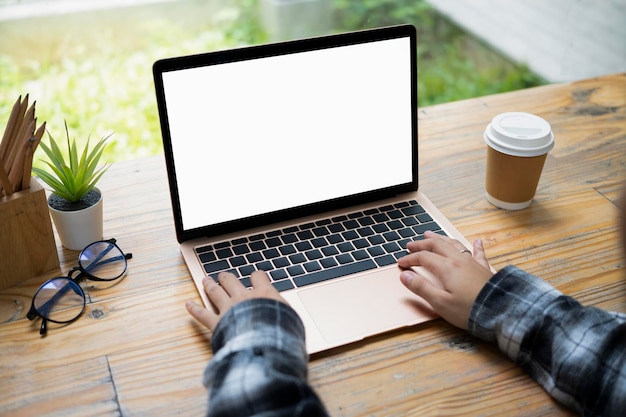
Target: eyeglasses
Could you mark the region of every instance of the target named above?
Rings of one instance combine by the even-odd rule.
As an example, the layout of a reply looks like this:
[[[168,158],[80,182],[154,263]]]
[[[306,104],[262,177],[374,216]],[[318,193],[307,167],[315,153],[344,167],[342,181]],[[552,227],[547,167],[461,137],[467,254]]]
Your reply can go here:
[[[95,281],[112,281],[121,277],[127,269],[127,259],[133,258],[131,253],[124,254],[116,243],[116,238],[92,243],[81,251],[78,258],[78,266],[71,269],[66,277],[59,277],[48,280],[38,289],[33,298],[30,310],[27,315],[29,321],[39,317],[43,319],[40,329],[40,334],[45,335],[47,331],[47,321],[63,324],[69,323],[80,317],[85,308],[86,300],[85,293],[78,283],[82,279],[89,279]]]

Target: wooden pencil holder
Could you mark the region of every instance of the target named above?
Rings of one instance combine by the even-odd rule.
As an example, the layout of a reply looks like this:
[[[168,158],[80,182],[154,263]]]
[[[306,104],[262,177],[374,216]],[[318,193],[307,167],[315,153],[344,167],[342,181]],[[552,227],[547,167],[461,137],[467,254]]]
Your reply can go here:
[[[45,191],[36,179],[32,178],[28,189],[0,198],[0,290],[9,287],[36,276],[59,268],[59,262],[56,244],[48,209]]]

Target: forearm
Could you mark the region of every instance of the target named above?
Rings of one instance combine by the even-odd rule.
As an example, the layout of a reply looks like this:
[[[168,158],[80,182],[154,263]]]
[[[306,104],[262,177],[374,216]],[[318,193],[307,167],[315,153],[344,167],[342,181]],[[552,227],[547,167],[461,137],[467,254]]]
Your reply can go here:
[[[205,372],[205,384],[209,390],[209,416],[252,416],[270,412],[276,416],[326,415],[323,405],[307,382],[307,370],[308,360],[304,339],[304,328],[296,313],[285,304],[267,299],[256,299],[241,303],[232,308],[220,322],[215,331],[212,342],[214,355]]]
[[[519,364],[556,399],[585,415],[614,415],[626,408],[626,317],[622,315],[580,305],[576,300],[565,296],[543,281],[514,267],[507,267],[494,276],[481,291],[473,307],[468,324],[469,332],[487,341],[496,342],[502,351]]]

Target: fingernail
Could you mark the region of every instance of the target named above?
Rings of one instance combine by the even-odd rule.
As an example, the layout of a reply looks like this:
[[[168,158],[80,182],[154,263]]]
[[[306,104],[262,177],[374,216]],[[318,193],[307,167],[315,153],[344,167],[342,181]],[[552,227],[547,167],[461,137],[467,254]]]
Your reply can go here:
[[[409,285],[412,280],[414,276],[412,272],[410,271],[403,271],[400,276],[401,282],[406,285]]]

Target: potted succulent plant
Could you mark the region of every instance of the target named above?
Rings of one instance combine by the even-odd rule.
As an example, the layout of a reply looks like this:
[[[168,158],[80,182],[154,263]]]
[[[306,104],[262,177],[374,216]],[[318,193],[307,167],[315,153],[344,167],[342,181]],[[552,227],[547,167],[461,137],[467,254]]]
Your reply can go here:
[[[108,169],[108,165],[98,166],[104,148],[107,140],[112,134],[102,138],[90,151],[89,146],[89,137],[83,150],[79,151],[75,139],[70,139],[67,123],[65,123],[67,150],[67,156],[62,152],[60,147],[49,132],[50,147],[42,141],[40,145],[49,160],[42,160],[50,168],[50,172],[38,167],[33,167],[33,172],[46,184],[50,187],[52,192],[47,200],[54,224],[64,247],[73,250],[80,250],[89,244],[103,238],[102,192],[95,186],[104,173]]]

